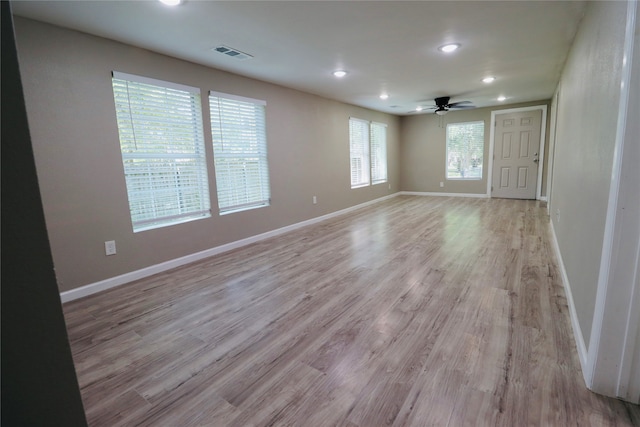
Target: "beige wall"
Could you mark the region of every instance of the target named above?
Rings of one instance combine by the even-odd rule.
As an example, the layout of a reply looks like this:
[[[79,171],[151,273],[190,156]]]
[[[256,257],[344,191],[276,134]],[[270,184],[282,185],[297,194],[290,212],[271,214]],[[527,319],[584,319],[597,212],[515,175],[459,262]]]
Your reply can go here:
[[[553,185],[550,203],[551,216],[570,285],[579,324],[585,343],[588,347],[593,320],[611,177],[619,102],[626,13],[627,2],[589,2],[586,13],[577,34],[560,81],[557,108],[557,124],[553,173]]]
[[[104,39],[16,17],[17,42],[28,114],[47,225],[60,290],[65,291],[316,217],[378,198],[399,191],[399,118],[198,65]],[[212,90],[265,100],[267,104],[267,132],[272,201],[270,207],[221,216],[217,215],[210,131],[207,108],[203,103],[205,133],[213,211],[211,218],[138,233],[132,231],[115,115],[111,79],[112,70],[180,83],[201,88],[204,100],[208,90]],[[385,184],[350,190],[348,124],[350,116],[388,124],[388,161],[390,190]],[[105,257],[104,244],[106,240],[116,240],[117,255]],[[319,204],[311,204],[314,194]]]
[[[432,114],[422,114],[403,117],[401,123],[401,138],[400,162],[402,166],[400,174],[400,186],[403,191],[479,194],[486,194],[487,190],[488,157],[490,142],[490,130],[491,112],[514,108],[542,105],[549,106],[549,100],[507,105],[499,107],[478,108],[469,110],[451,111],[444,116],[439,116]],[[485,124],[485,155],[483,169],[484,175],[482,180],[445,180],[446,136],[446,126],[450,123],[471,122],[482,120]],[[545,152],[543,168],[542,196],[546,196],[546,170],[548,143],[548,130],[545,141]],[[439,187],[440,182],[444,182],[444,187]]]

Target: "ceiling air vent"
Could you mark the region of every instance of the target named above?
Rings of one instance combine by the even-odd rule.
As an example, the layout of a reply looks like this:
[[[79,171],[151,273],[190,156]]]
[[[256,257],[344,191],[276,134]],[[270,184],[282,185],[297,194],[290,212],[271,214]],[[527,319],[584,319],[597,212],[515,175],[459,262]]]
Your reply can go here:
[[[239,60],[245,60],[253,58],[251,55],[242,52],[227,46],[222,45],[217,47],[213,48],[213,51],[229,56]]]

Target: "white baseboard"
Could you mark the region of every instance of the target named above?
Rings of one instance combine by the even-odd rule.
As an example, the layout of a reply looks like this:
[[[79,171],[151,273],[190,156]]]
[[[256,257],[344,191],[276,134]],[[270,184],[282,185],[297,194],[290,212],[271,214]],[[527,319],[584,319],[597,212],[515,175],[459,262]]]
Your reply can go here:
[[[62,303],[78,299],[128,283],[181,266],[245,246],[268,238],[273,237],[330,219],[350,212],[398,196],[400,192],[389,195],[331,213],[256,235],[199,252],[127,273],[60,293]]]
[[[548,200],[546,196],[541,196],[537,199],[540,201],[547,202]]]
[[[483,194],[469,193],[452,193],[430,192],[420,192],[406,191],[402,191],[398,194],[402,195],[423,196],[430,196],[453,197],[459,197],[482,198],[489,198],[488,194],[481,193]]]
[[[583,378],[588,388],[590,388],[590,383],[587,374],[588,353],[578,319],[569,281],[562,257],[553,224],[553,221],[550,221],[551,234],[554,251],[557,258],[561,274],[563,285],[565,292],[570,313],[571,322],[578,353],[583,375]]]

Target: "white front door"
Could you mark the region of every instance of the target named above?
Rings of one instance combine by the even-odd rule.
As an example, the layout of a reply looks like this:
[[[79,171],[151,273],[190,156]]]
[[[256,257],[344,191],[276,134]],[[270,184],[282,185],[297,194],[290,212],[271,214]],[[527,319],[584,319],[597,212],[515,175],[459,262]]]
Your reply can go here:
[[[502,198],[536,199],[538,169],[542,110],[534,110],[496,115],[493,171],[491,197]]]

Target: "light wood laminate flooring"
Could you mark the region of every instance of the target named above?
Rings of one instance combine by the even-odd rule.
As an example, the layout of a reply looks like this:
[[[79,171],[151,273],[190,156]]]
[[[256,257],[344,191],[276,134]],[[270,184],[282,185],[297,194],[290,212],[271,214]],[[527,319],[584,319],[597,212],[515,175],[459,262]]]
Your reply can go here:
[[[86,413],[91,426],[360,426],[631,426],[639,407],[590,393],[584,385],[570,324],[567,303],[550,239],[546,208],[534,201],[399,196],[333,219],[63,305]]]

